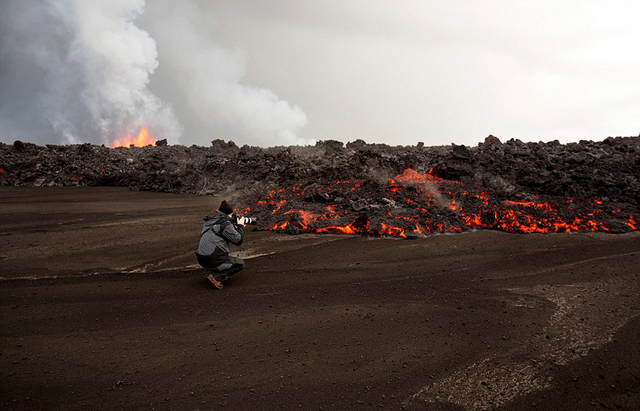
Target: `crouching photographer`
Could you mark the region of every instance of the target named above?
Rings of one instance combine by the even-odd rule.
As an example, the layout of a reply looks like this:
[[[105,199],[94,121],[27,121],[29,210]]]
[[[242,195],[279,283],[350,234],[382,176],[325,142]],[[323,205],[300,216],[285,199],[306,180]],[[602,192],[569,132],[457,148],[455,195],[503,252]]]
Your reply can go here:
[[[244,229],[247,224],[255,224],[255,220],[249,217],[242,217],[235,214],[232,206],[223,200],[218,209],[204,218],[204,223],[200,238],[199,246],[196,254],[198,262],[204,269],[210,272],[207,279],[217,289],[223,289],[223,282],[230,276],[242,270],[245,266],[244,261],[240,258],[229,256],[231,243],[239,247],[242,243],[244,236]]]

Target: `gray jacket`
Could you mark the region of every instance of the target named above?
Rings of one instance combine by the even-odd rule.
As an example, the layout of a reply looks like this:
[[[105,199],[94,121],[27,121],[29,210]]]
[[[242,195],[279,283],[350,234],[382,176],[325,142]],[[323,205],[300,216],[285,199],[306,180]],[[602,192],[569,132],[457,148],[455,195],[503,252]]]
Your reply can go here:
[[[244,231],[243,227],[236,225],[232,219],[218,209],[204,218],[204,224],[202,230],[197,254],[201,256],[211,256],[212,260],[222,263],[226,261],[230,250],[229,243],[233,244],[237,246],[241,245],[243,241]]]

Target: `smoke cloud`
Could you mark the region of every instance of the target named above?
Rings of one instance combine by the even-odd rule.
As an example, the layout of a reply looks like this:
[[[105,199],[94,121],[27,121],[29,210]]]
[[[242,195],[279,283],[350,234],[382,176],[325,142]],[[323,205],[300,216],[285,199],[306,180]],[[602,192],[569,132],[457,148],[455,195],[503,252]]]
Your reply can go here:
[[[28,2],[18,1],[2,2],[2,78],[0,82],[2,89],[1,114],[2,138],[55,143],[108,143],[127,134],[137,134],[141,127],[148,127],[156,137],[178,140],[181,128],[170,106],[164,103],[147,88],[150,77],[158,66],[156,43],[147,33],[136,26],[133,21],[144,11],[144,0],[95,1],[69,0],[47,1],[36,0]]]
[[[152,80],[151,88],[166,99],[177,103],[176,110],[185,123],[186,131],[185,140],[195,143],[207,143],[214,139],[234,140],[235,142],[261,146],[310,144],[315,141],[301,139],[296,135],[307,123],[307,117],[301,109],[281,99],[270,90],[242,83],[246,75],[244,55],[227,50],[215,42],[216,16],[206,12],[195,2],[154,1],[148,5],[142,24],[158,42],[160,66],[157,74]]]
[[[211,40],[210,24],[202,16],[197,4],[188,1],[178,2],[161,1],[145,4],[145,0],[28,0],[6,0],[0,6],[0,140],[7,142],[18,140],[46,143],[69,144],[85,142],[109,144],[127,135],[136,135],[141,127],[147,127],[154,138],[166,138],[171,143],[179,143],[184,130],[188,135],[181,141],[205,145],[218,138],[256,145],[299,144],[308,142],[295,136],[308,120],[300,108],[280,99],[270,90],[241,84],[245,74],[244,61],[240,56],[224,49]]]

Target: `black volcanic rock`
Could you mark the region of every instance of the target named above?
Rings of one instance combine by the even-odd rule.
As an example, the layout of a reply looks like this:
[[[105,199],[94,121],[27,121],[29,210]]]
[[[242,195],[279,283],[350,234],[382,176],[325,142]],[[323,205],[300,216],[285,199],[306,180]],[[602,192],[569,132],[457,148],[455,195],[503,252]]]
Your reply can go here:
[[[484,142],[479,144],[479,148],[483,149],[484,150],[491,149],[495,147],[499,148],[502,144],[500,140],[496,137],[492,135],[490,135],[485,138]]]
[[[462,160],[469,160],[473,157],[470,151],[466,146],[462,145],[457,145],[453,144],[452,147],[452,153],[454,158]]]
[[[584,141],[562,145],[556,141],[545,143],[526,143],[512,139],[503,143],[496,137],[491,135],[476,147],[469,148],[459,145],[431,147],[399,146],[394,147],[384,144],[368,144],[361,140],[344,144],[336,140],[319,141],[316,146],[263,148],[246,146],[240,148],[233,142],[214,140],[210,147],[166,145],[114,149],[87,144],[44,147],[18,141],[11,145],[0,143],[0,184],[4,186],[36,185],[40,186],[107,185],[125,186],[131,189],[179,193],[222,194],[226,192],[255,192],[260,190],[334,180],[361,180],[384,181],[410,168],[422,173],[430,171],[437,177],[482,185],[498,193],[517,193],[574,197],[585,199],[604,199],[638,208],[640,204],[640,137],[612,137],[600,142]]]

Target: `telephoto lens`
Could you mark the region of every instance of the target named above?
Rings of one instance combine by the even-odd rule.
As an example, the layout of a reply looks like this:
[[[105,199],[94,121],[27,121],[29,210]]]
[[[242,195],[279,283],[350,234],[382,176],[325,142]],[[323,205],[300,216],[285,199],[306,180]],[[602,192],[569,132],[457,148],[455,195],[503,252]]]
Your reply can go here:
[[[257,220],[254,218],[253,217],[237,216],[236,219],[238,223],[238,224],[251,225],[255,225],[257,224]]]

